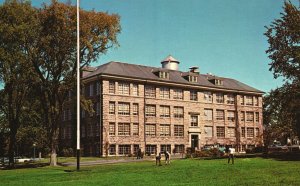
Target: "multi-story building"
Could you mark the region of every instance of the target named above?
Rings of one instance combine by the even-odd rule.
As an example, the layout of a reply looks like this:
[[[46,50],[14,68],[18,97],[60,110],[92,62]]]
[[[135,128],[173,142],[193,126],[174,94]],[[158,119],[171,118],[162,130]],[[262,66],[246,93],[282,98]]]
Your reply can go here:
[[[197,67],[191,67],[189,72],[178,71],[179,62],[170,55],[162,62],[162,68],[153,67],[116,62],[110,62],[95,68],[87,68],[82,74],[82,79],[84,86],[82,91],[86,98],[92,101],[94,105],[94,113],[89,113],[81,108],[81,145],[84,155],[123,155],[134,154],[139,147],[148,155],[167,150],[174,153],[183,153],[188,147],[199,149],[206,146],[217,145],[234,145],[238,151],[243,151],[247,148],[262,144],[262,96],[263,92],[251,87],[236,80],[208,74],[200,74]],[[66,145],[71,136],[72,126],[70,121],[71,109],[65,109],[63,116],[64,121],[61,130],[61,137]]]

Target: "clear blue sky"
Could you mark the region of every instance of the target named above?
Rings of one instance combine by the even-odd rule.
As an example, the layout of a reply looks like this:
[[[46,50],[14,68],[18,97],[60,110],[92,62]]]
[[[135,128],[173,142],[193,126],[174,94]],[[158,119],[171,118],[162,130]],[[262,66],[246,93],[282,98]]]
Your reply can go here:
[[[233,78],[263,91],[268,92],[273,89],[282,84],[282,80],[274,80],[268,65],[270,61],[264,51],[268,48],[267,38],[263,34],[266,30],[263,26],[268,25],[276,18],[279,18],[279,13],[282,12],[283,0],[212,0],[208,1],[204,0],[81,0],[80,7],[87,10],[106,11],[110,13],[116,13],[120,15],[121,19],[122,32],[118,37],[120,47],[110,50],[107,54],[100,57],[97,63],[92,65],[99,65],[111,61],[121,61],[129,63],[159,67],[161,60],[170,54],[181,62],[180,67],[180,71],[187,71],[190,66],[200,66],[200,73],[212,73],[218,76]],[[50,2],[50,0],[32,0],[33,5],[38,6],[43,2]]]

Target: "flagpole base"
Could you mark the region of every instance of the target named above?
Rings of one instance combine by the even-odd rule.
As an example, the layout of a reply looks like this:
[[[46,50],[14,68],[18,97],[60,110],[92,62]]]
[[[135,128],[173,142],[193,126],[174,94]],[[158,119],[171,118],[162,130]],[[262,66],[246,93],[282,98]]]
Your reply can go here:
[[[77,171],[81,170],[80,169],[80,149],[77,149]]]

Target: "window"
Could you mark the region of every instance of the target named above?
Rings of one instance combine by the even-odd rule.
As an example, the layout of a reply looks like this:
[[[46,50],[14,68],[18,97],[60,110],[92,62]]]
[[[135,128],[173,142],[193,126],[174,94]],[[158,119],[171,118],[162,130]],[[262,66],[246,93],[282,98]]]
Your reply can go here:
[[[110,146],[109,144],[109,155],[116,155],[116,145],[115,144],[111,144]]]
[[[139,108],[137,103],[133,103],[133,115],[138,115],[138,112]]]
[[[240,114],[241,118],[241,121],[245,121],[245,112],[243,111],[241,111],[241,116]]]
[[[228,94],[227,97],[227,104],[234,104],[235,103],[235,99],[233,94]]]
[[[182,100],[183,98],[183,90],[181,89],[174,89],[173,94],[173,99],[178,99]]]
[[[213,103],[212,102],[212,93],[210,92],[204,92],[204,98],[205,102]]]
[[[245,137],[245,127],[242,127],[241,130],[241,137]]]
[[[115,82],[109,81],[109,93],[111,94],[115,94]]]
[[[228,132],[227,130],[228,137],[236,137],[235,130],[235,128],[233,127],[228,127]]]
[[[215,79],[215,85],[223,85],[223,81],[219,79]]]
[[[225,136],[225,127],[216,127],[217,133],[217,137],[220,138],[224,138]]]
[[[86,132],[84,124],[82,127],[81,125],[81,130],[80,133],[81,131],[81,136],[84,137],[86,136]]]
[[[133,136],[139,136],[139,124],[138,123],[134,123],[133,126],[132,130],[133,134]]]
[[[151,97],[155,98],[156,96],[155,97],[156,93],[156,90],[154,86],[146,86],[145,89],[145,97]]]
[[[213,111],[212,109],[204,109],[204,120],[211,121],[212,121]]]
[[[90,97],[93,96],[94,88],[93,84],[90,84],[89,87],[89,95]]]
[[[170,97],[170,92],[169,88],[164,87],[160,87],[160,98],[169,99]]]
[[[175,105],[174,110],[174,117],[177,118],[183,118],[184,116],[184,108],[182,107],[176,107]]]
[[[130,134],[130,123],[118,123],[118,135],[123,136],[129,136]]]
[[[185,151],[185,146],[183,145],[175,145],[175,153],[184,153],[185,152],[184,149]]]
[[[240,101],[241,105],[244,105],[244,96],[242,95],[240,95]]]
[[[254,113],[252,112],[246,112],[246,121],[251,122],[255,121],[254,120]]]
[[[145,111],[145,115],[148,116],[156,116],[156,106],[154,105],[146,105]]]
[[[198,99],[197,95],[197,91],[193,90],[191,90],[190,93],[190,100],[195,101],[199,100]]]
[[[156,154],[156,145],[146,145],[146,153],[147,155],[151,155]]]
[[[118,114],[121,115],[130,115],[130,104],[128,103],[118,103]]]
[[[213,127],[211,126],[206,126],[204,127],[205,137],[213,137]]]
[[[169,151],[167,152],[171,153],[171,145],[162,144],[160,147],[160,152],[164,152]]]
[[[198,77],[196,76],[188,76],[189,82],[197,82],[198,81]]]
[[[129,83],[125,83],[119,82],[118,85],[118,93],[122,95],[129,95],[129,87],[130,87]]]
[[[72,118],[72,114],[70,109],[68,109],[68,120],[71,120]]]
[[[169,79],[169,73],[168,72],[164,72],[160,71],[159,73],[159,77],[165,79]]]
[[[110,136],[114,136],[115,134],[115,123],[111,122],[109,124],[109,134]]]
[[[115,114],[115,102],[109,102],[109,114]]]
[[[170,106],[160,106],[160,117],[170,117]]]
[[[228,111],[227,113],[227,117],[228,121],[233,122],[235,121],[235,111]]]
[[[71,131],[71,126],[67,126],[69,127],[66,127],[65,135],[66,139],[71,139],[72,132]]]
[[[216,110],[216,120],[224,120],[225,116],[224,118],[224,110]]]
[[[165,124],[161,124],[160,127],[160,136],[170,136],[170,125]]]
[[[131,151],[131,146],[129,145],[119,145],[118,150],[119,155],[129,155]]]
[[[140,148],[138,144],[134,144],[133,148],[134,147],[133,151],[134,149],[133,154],[137,155],[139,148]]]
[[[198,116],[196,115],[191,115],[191,119],[190,126],[197,127],[198,125]]]
[[[93,136],[93,130],[94,132],[93,127],[91,124],[87,126],[87,136],[89,136],[89,137]]]
[[[184,135],[184,126],[182,125],[174,125],[174,136],[176,136],[183,137]]]
[[[253,97],[251,96],[246,96],[246,105],[253,105]]]
[[[255,131],[255,137],[259,137],[259,128],[256,128]]]
[[[247,137],[249,138],[253,138],[254,136],[254,128],[247,128]]]
[[[259,112],[255,112],[255,120],[258,124],[259,120]]]
[[[96,95],[100,95],[100,83],[98,81],[96,84]]]
[[[258,103],[258,97],[256,95],[254,98],[254,105],[256,106],[260,105]]]
[[[219,103],[224,103],[224,97],[223,93],[216,93],[216,102]]]
[[[138,96],[139,95],[138,92],[138,84],[132,84],[132,92],[133,96]]]
[[[145,130],[146,136],[156,136],[156,125],[154,124],[146,124],[146,132]]]

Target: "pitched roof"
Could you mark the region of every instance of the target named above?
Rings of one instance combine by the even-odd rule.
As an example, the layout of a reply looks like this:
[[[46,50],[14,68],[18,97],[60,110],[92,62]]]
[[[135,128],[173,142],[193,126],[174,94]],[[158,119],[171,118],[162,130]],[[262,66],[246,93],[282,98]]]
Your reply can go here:
[[[169,79],[163,79],[158,77],[154,72],[161,70],[166,72],[166,69],[161,68],[145,66],[118,62],[110,62],[97,67],[94,71],[84,75],[82,79],[87,79],[94,76],[101,75],[109,75],[121,77],[127,77],[141,79],[146,80],[163,81],[167,82],[183,84],[192,85],[198,85],[198,86],[214,88],[230,90],[247,91],[257,93],[264,93],[264,92],[254,88],[236,80],[228,78],[220,77],[204,74],[198,74],[192,73],[198,77],[198,82],[190,82],[184,78],[184,75],[189,75],[190,73],[172,70],[167,70],[169,73]],[[223,80],[223,85],[221,86],[216,85],[209,80],[215,78]]]
[[[163,60],[162,59],[161,63],[166,62],[178,62],[179,64],[179,61],[172,56],[170,55],[168,56]]]

